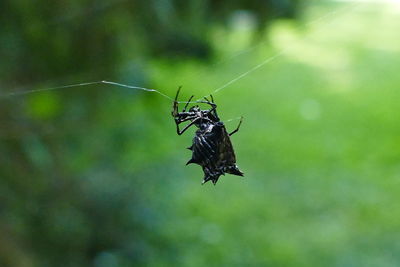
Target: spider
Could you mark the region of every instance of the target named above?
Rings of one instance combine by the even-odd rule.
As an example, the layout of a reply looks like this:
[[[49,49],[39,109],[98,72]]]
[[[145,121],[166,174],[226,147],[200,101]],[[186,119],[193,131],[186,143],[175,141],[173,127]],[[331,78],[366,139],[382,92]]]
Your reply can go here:
[[[229,137],[238,131],[244,118],[242,117],[236,129],[228,133],[223,122],[221,122],[216,112],[217,107],[211,94],[211,102],[205,96],[203,101],[195,101],[198,103],[208,104],[211,108],[207,110],[202,110],[197,104],[191,107],[187,110],[189,104],[194,96],[192,95],[181,112],[178,109],[178,98],[181,88],[180,86],[174,100],[172,114],[176,124],[177,134],[181,135],[193,125],[198,128],[193,139],[192,144],[188,149],[192,151],[192,158],[188,161],[186,165],[193,163],[197,164],[201,166],[205,175],[202,184],[211,180],[215,186],[221,174],[222,176],[226,173],[241,176],[245,175],[239,169],[236,163],[236,159],[233,147]],[[180,131],[179,125],[187,121],[191,122]]]

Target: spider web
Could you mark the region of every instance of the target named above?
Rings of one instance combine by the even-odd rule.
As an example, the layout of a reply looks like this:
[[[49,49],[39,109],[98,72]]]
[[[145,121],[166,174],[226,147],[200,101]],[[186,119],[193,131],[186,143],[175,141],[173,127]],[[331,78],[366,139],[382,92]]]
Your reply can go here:
[[[174,99],[161,91],[160,89],[155,89],[119,83],[114,81],[109,81],[104,80],[100,81],[96,81],[84,82],[73,84],[44,88],[23,90],[2,94],[0,94],[0,99],[20,96],[40,92],[58,90],[76,87],[80,87],[101,84],[106,84],[119,87],[157,93],[170,101]],[[286,54],[291,49],[289,48],[282,49],[276,53],[268,56],[258,64],[254,66],[218,87],[208,94],[194,101],[189,102],[185,101],[178,101],[178,103],[197,103],[204,98],[217,93],[249,75],[271,62]],[[309,27],[314,24],[327,19],[338,16],[344,13],[349,12],[362,3],[362,0],[352,1],[354,3],[341,8],[337,10],[330,11],[322,15],[317,18],[305,23],[305,27]],[[248,53],[262,46],[267,44],[267,41],[260,41],[258,44],[234,54],[230,56],[226,59],[212,65],[213,66],[217,65],[223,62],[228,62],[240,56]],[[125,0],[115,1],[120,2]],[[238,119],[236,118],[231,120]]]

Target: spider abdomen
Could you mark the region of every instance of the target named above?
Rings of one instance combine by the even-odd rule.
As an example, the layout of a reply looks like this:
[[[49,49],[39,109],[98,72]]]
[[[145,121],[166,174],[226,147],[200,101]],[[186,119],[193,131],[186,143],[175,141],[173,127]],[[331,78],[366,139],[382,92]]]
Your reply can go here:
[[[194,163],[202,166],[205,176],[203,182],[204,183],[210,180],[215,184],[218,180],[220,175],[224,175],[226,173],[235,174],[233,175],[243,176],[243,174],[236,165],[236,157],[228,134],[223,123],[220,122],[215,124],[211,124],[204,130],[201,129],[197,130],[191,148],[192,152],[192,157],[187,164]]]

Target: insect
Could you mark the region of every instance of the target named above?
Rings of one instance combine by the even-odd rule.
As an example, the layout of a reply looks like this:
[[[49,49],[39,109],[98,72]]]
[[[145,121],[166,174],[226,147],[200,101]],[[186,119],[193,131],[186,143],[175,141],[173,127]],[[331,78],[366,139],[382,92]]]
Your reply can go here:
[[[232,144],[229,137],[238,131],[242,122],[242,117],[236,129],[230,133],[228,133],[223,122],[221,122],[216,112],[217,107],[212,96],[210,102],[205,96],[203,101],[195,101],[198,103],[208,104],[211,108],[207,110],[203,110],[197,105],[192,106],[187,110],[189,104],[194,96],[192,95],[181,112],[178,109],[178,98],[181,88],[179,86],[173,105],[172,115],[176,124],[177,134],[181,135],[193,125],[198,128],[193,139],[192,144],[188,149],[192,151],[192,158],[188,161],[186,165],[193,163],[200,165],[202,167],[204,174],[203,184],[211,180],[215,186],[220,176],[226,173],[240,176],[244,176],[236,164],[236,159]],[[187,121],[191,122],[180,131],[179,125]]]

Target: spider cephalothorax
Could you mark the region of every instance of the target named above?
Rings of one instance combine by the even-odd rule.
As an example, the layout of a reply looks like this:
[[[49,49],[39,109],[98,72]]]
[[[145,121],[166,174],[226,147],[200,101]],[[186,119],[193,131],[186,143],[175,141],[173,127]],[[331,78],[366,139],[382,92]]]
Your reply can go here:
[[[197,101],[197,103],[203,103],[212,106],[207,110],[203,110],[197,105],[193,106],[187,111],[188,106],[194,96],[191,96],[181,113],[178,110],[178,96],[180,91],[179,87],[174,101],[172,115],[175,121],[178,135],[182,134],[194,124],[198,129],[195,134],[192,144],[188,149],[192,150],[192,157],[186,164],[195,163],[202,166],[205,177],[203,183],[211,180],[215,185],[220,176],[229,173],[234,175],[243,176],[243,174],[236,165],[236,160],[234,151],[230,140],[230,136],[237,132],[243,120],[241,119],[236,129],[229,134],[224,125],[220,120],[216,111],[217,105],[215,104],[212,96],[210,101],[205,97],[205,101]],[[181,130],[179,129],[179,125],[187,121],[191,122]]]

